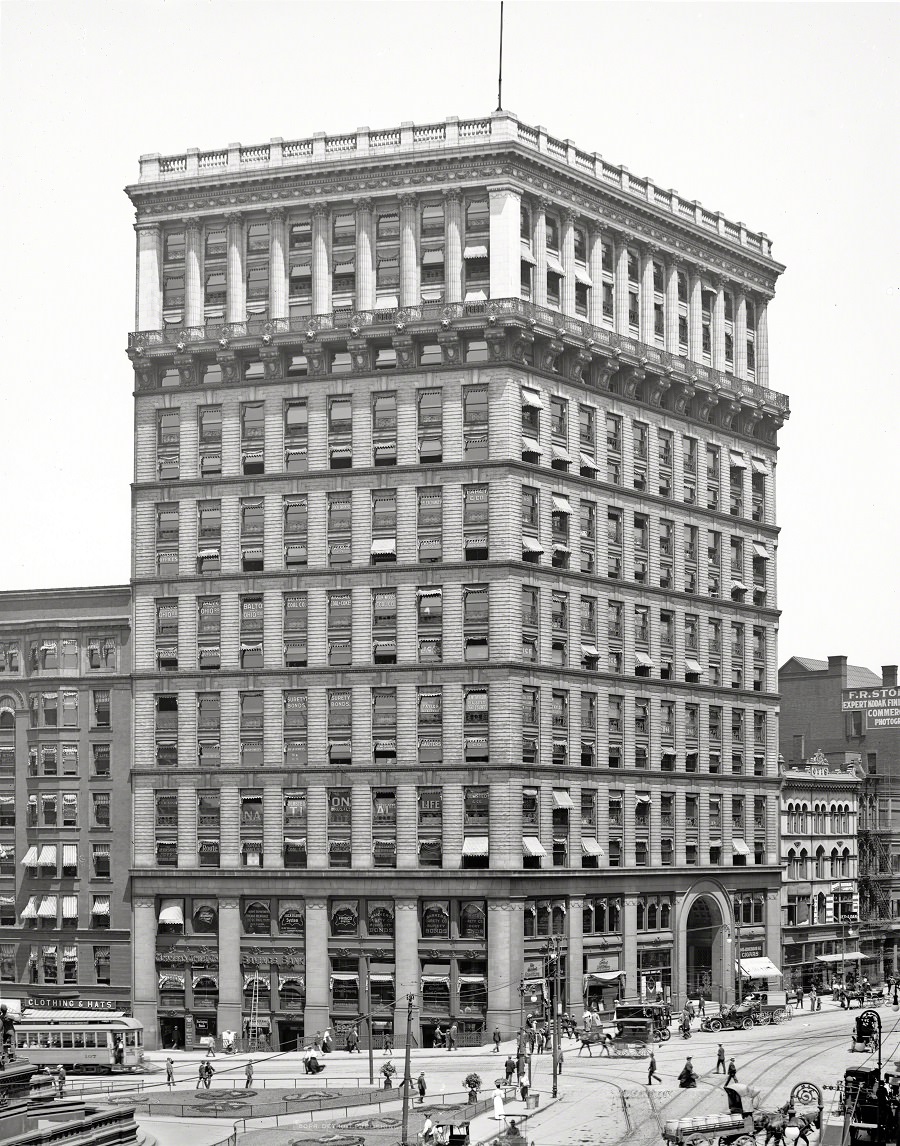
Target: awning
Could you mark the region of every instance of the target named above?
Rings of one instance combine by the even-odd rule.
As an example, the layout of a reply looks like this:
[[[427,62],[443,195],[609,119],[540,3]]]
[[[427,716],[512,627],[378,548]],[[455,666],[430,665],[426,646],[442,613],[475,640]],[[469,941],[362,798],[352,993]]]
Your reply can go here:
[[[465,536],[464,543],[465,548],[485,548],[488,543],[488,539],[485,535]]]
[[[595,659],[599,658],[599,650],[594,645],[586,644],[582,644],[581,649],[583,658],[588,659]]]
[[[553,511],[569,515],[572,514],[572,508],[568,499],[565,495],[552,494],[552,503]]]
[[[568,791],[561,789],[553,789],[552,795],[553,809],[559,809],[574,810],[574,805]]]
[[[462,856],[489,856],[489,837],[485,836],[471,836],[463,838]]]
[[[587,836],[582,836],[581,845],[582,843],[582,854],[590,856],[603,856],[604,852],[602,847],[595,838]]]
[[[396,538],[373,538],[371,546],[371,554],[378,555],[396,554]]]
[[[551,455],[553,461],[560,461],[566,464],[572,464],[572,458],[566,449],[558,445],[551,445]]]
[[[369,977],[371,982],[383,982],[394,983],[394,975],[389,973],[372,973]]]
[[[537,455],[542,455],[543,451],[537,440],[531,437],[523,435],[522,442],[522,452],[527,453],[531,453]]]
[[[599,468],[597,461],[593,458],[582,452],[580,455],[580,466],[584,469],[590,469],[597,472]]]
[[[305,849],[307,842],[306,837],[289,837],[285,836],[283,842],[285,846],[301,848]]]
[[[625,977],[627,973],[623,970],[606,972],[591,972],[583,976],[583,991],[592,983],[605,983],[614,982]]]
[[[442,596],[442,588],[435,588],[433,589],[421,589],[417,590],[417,596],[420,598],[428,598],[432,597],[440,600]]]
[[[752,542],[752,546],[756,555],[767,560],[769,556],[765,543],[754,540]]]
[[[335,982],[351,982],[359,984],[359,973],[343,972],[333,972],[330,976],[329,984],[332,988]]]
[[[184,926],[184,915],[182,902],[178,900],[167,899],[162,901],[158,921],[159,923]]]
[[[449,987],[450,981],[449,976],[437,975],[423,975],[421,977],[421,981],[422,985],[433,985],[437,984]]]
[[[593,281],[587,272],[576,264],[574,270],[576,281],[588,286],[593,286]]]
[[[37,845],[29,847],[21,861],[22,865],[25,866],[32,867],[37,866],[37,854],[38,856]]]
[[[30,919],[37,918],[38,912],[38,897],[34,896],[31,896],[28,902],[22,910],[20,914],[20,919]]]
[[[555,553],[569,554],[571,552],[570,548],[566,545],[560,542],[555,542],[553,545],[553,549]]]
[[[423,266],[443,264],[444,260],[444,253],[442,248],[437,250],[427,250],[423,252],[421,261]]]
[[[58,899],[56,895],[47,895],[42,900],[37,912],[38,917],[44,919],[56,919],[58,907]]]
[[[687,673],[702,675],[703,669],[699,662],[692,658],[685,658],[685,669]]]
[[[565,274],[564,268],[561,262],[552,255],[548,254],[547,259],[547,270],[562,276]]]
[[[530,250],[523,244],[520,249],[520,253],[521,261],[534,265],[536,264],[536,259]]]
[[[468,245],[464,248],[463,259],[488,258],[488,249],[486,245],[482,244],[476,244],[474,245]]]
[[[818,955],[815,960],[827,963],[839,963],[843,961],[858,961],[867,957],[860,951],[856,950],[846,952],[842,954]]]
[[[768,474],[769,471],[766,462],[762,459],[753,457],[755,458],[751,458],[751,465],[753,470],[758,473],[764,474]]]
[[[44,844],[41,848],[38,860],[38,866],[45,866],[56,867],[57,861],[57,849],[56,845],[52,845]]]
[[[523,839],[523,853],[527,856],[533,858],[542,857],[546,857],[547,853],[540,841],[538,837],[526,836]]]
[[[522,546],[523,552],[539,555],[544,553],[544,549],[537,540],[523,535],[522,542]]]
[[[281,990],[286,986],[291,985],[295,985],[301,990],[305,990],[305,976],[300,974],[292,973],[286,973],[278,975],[278,989]]]
[[[741,591],[746,591],[746,585],[742,582],[738,580],[734,580],[731,587],[734,592],[734,590]]]
[[[749,848],[745,840],[739,837],[732,837],[732,846],[733,854],[738,855],[749,856],[750,853]]]
[[[77,896],[72,895],[70,896],[62,896],[62,915],[64,919],[75,919],[78,915],[78,903]]]
[[[730,463],[732,467],[739,468],[746,468],[746,461],[743,454],[739,451],[732,450],[730,453]]]
[[[782,974],[775,964],[767,957],[740,958],[740,972],[743,978],[759,978],[782,977]]]
[[[638,666],[645,667],[653,667],[653,659],[647,654],[638,650],[635,653],[635,659]]]
[[[161,991],[167,990],[171,991],[178,990],[183,991],[185,986],[185,977],[184,973],[172,972],[159,974],[158,979],[158,989]]]
[[[635,803],[636,807],[648,805],[651,803],[651,798],[649,794],[639,793],[635,797]]]
[[[484,985],[485,983],[485,976],[476,974],[460,974],[457,978],[458,984],[460,987],[467,984]]]
[[[537,409],[544,409],[540,395],[537,391],[523,387],[521,390],[521,395],[522,405]]]

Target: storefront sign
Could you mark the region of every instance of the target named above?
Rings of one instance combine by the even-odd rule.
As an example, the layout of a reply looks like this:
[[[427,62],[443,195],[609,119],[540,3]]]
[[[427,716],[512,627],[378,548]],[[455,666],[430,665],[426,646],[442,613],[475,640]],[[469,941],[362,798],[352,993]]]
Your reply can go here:
[[[157,963],[165,965],[188,965],[213,967],[218,965],[218,949],[213,947],[201,947],[181,946],[157,950]]]
[[[600,955],[586,954],[586,969],[588,973],[605,972],[620,970],[620,958],[618,954]]]
[[[741,954],[741,958],[755,958],[764,956],[763,943],[761,942],[749,943],[741,942],[740,948]]]
[[[74,997],[38,996],[26,997],[25,1006],[36,1008],[106,1011],[115,1011],[124,1010],[130,1007],[130,1003],[124,1003],[110,999],[98,999]]]
[[[900,728],[900,686],[842,690],[842,712],[861,711],[865,714],[865,729],[891,728]]]

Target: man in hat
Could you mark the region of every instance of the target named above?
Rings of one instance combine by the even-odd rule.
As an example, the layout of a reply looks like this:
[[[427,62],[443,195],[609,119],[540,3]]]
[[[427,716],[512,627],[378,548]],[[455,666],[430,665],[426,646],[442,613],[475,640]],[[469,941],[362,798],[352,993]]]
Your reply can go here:
[[[725,1085],[728,1086],[732,1081],[737,1083],[737,1072],[734,1058],[733,1057],[729,1059]]]

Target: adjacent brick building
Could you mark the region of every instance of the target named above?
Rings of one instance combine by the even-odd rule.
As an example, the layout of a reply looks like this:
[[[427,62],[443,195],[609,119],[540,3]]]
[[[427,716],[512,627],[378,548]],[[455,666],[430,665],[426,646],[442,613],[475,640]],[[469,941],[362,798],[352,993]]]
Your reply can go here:
[[[896,833],[900,815],[900,727],[871,727],[861,707],[843,707],[844,690],[886,689],[897,693],[897,665],[884,665],[880,676],[867,668],[848,664],[846,656],[831,656],[826,660],[792,656],[779,670],[779,689],[782,694],[780,726],[782,757],[792,767],[817,751],[827,759],[829,768],[857,769],[863,780],[859,793],[858,832],[858,906],[849,911],[837,901],[845,894],[844,864],[834,882],[838,890],[833,904],[828,905],[828,918],[838,919],[841,914],[859,916],[852,947],[863,956],[853,967],[874,982],[897,971],[900,928],[900,836]],[[786,963],[800,955],[799,946],[816,938],[802,930],[785,934]],[[849,948],[844,928],[840,942],[827,943],[816,954],[836,955]],[[808,878],[798,870],[799,857],[792,870],[802,881]],[[787,879],[791,878],[792,867],[788,850]],[[797,945],[788,959],[789,939]]]
[[[775,481],[778,431],[788,415],[787,398],[770,390],[766,313],[780,271],[767,239],[501,112],[485,118],[141,159],[140,181],[128,189],[137,212],[137,329],[128,340],[137,388],[134,496],[134,1012],[166,1045],[258,1021],[280,1047],[370,1008],[383,1029],[404,1021],[409,993],[420,1039],[453,1015],[465,1030],[517,1026],[525,981],[542,978],[546,937],[562,936],[564,1000],[571,1011],[622,981],[630,994],[652,978],[681,999],[688,990],[731,998],[736,909],[743,940],[765,956],[779,952]]]
[[[131,1000],[130,888],[125,874],[131,862],[131,802],[129,784],[131,764],[131,594],[128,585],[0,593],[0,994],[7,1003],[48,1008],[72,1006],[110,1010],[127,1009]]]

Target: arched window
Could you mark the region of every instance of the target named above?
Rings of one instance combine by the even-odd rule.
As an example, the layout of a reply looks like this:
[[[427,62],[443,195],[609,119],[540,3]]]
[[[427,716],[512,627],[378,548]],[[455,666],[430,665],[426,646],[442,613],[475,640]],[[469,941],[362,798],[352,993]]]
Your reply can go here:
[[[545,215],[546,247],[551,250],[559,251],[559,229],[557,220],[549,215]]]
[[[533,938],[536,937],[536,919],[537,911],[536,906],[532,903],[528,903],[525,908],[524,925],[524,933],[525,937]]]
[[[830,829],[833,834],[838,834],[840,831],[840,816],[838,808],[832,804],[830,811]]]
[[[269,903],[262,901],[250,901],[245,905],[243,918],[245,934],[269,934],[271,929],[271,917]]]
[[[840,856],[837,848],[833,848],[831,852],[831,876],[833,879],[841,877],[841,869]]]
[[[641,931],[645,929],[645,909],[643,901],[639,900],[636,907],[637,917],[637,922],[636,924],[637,930]]]
[[[269,1005],[270,987],[269,975],[255,971],[253,972],[245,972],[243,977],[244,981],[243,990],[244,1004],[248,1009],[252,1006],[255,989],[257,994],[257,1001],[268,1010]]]
[[[826,922],[827,908],[827,896],[823,893],[819,893],[816,898],[816,922],[821,924]]]
[[[662,903],[660,910],[660,928],[664,930],[669,929],[671,925],[671,905],[668,903]]]
[[[799,878],[804,879],[808,879],[809,867],[809,859],[807,850],[803,848],[800,853],[800,874]]]
[[[788,852],[788,869],[789,879],[794,880],[799,879],[799,865],[795,850],[792,847]]]
[[[566,909],[564,905],[560,903],[554,903],[553,908],[552,917],[553,935],[561,935],[565,933],[565,921]]]
[[[619,932],[621,929],[621,900],[617,898],[609,901],[608,907],[607,932]]]
[[[850,876],[850,852],[848,848],[844,848],[842,855],[842,877],[846,878]]]
[[[583,934],[592,934],[594,930],[594,911],[592,902],[586,900],[583,907],[583,922],[582,924]]]
[[[648,906],[647,913],[647,930],[654,931],[658,929],[658,904],[652,901]]]
[[[460,914],[460,937],[465,938],[485,938],[485,914],[483,906],[474,902],[463,904]]]
[[[816,851],[816,879],[823,879],[826,877],[825,868],[825,851],[824,847],[820,845]]]
[[[300,1010],[305,1004],[305,984],[302,976],[290,975],[279,976],[279,999],[281,1008],[287,1010]]]
[[[14,730],[15,726],[15,705],[11,696],[4,696],[0,698],[0,729],[5,730]]]
[[[752,902],[752,923],[759,924],[763,923],[764,915],[764,901],[760,896],[754,896]]]

